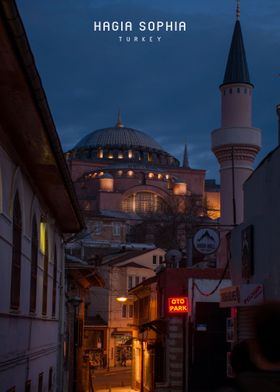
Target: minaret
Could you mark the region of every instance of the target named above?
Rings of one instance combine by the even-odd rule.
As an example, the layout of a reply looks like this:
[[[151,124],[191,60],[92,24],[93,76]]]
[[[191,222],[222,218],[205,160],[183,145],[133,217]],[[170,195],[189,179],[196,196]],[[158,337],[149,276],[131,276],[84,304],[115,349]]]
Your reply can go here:
[[[183,159],[182,167],[185,168],[190,168],[189,163],[188,151],[187,144],[185,144]]]
[[[221,196],[221,224],[226,225],[240,224],[243,220],[243,184],[252,172],[254,160],[261,146],[261,130],[252,127],[252,95],[254,87],[250,80],[240,22],[240,4],[238,0],[237,7],[236,20],[230,49],[223,83],[220,87],[221,95],[221,128],[217,129],[212,132],[212,150],[219,162],[220,166]]]

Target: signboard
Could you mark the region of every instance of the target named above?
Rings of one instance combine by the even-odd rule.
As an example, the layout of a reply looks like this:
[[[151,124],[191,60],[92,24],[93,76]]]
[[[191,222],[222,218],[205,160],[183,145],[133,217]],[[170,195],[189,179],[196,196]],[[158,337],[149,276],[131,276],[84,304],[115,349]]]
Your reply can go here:
[[[257,305],[263,302],[263,284],[245,284],[243,285],[239,285],[221,289],[220,292],[220,307],[231,307],[252,306]]]
[[[220,239],[219,232],[216,230],[209,228],[203,228],[198,230],[195,234],[193,238],[193,244],[196,250],[201,253],[205,255],[209,255],[215,252],[219,247],[220,243]]]
[[[171,314],[175,315],[178,314],[183,314],[188,313],[188,298],[186,297],[170,297],[172,298],[168,298],[168,313]]]

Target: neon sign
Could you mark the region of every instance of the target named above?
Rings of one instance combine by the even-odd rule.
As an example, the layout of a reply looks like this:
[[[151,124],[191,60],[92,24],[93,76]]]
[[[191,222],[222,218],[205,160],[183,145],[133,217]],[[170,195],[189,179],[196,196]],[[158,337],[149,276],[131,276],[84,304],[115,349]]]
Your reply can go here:
[[[170,297],[172,298],[168,298],[168,313],[171,314],[181,314],[188,313],[188,298],[186,297]]]

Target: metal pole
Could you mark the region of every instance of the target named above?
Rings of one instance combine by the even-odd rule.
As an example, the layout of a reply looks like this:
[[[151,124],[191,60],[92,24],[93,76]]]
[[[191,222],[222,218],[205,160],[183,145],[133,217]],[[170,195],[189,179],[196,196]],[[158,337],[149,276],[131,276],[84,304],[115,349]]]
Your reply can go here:
[[[76,307],[74,307],[74,344],[73,363],[73,392],[76,392],[77,390],[77,326],[76,311]]]
[[[186,392],[186,384],[187,386],[186,379],[187,372],[186,369],[186,339],[186,316],[184,313],[182,323],[183,346],[183,369],[182,376],[183,378],[182,382],[183,388],[183,392]]]

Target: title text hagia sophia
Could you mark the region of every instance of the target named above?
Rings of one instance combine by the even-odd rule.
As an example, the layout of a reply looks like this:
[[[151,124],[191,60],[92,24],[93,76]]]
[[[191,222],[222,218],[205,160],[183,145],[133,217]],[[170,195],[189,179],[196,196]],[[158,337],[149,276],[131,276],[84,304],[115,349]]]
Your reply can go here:
[[[97,21],[93,20],[93,32],[131,32],[135,31],[144,32],[183,32],[187,30],[187,23],[184,21],[141,21],[136,25],[131,21]]]

